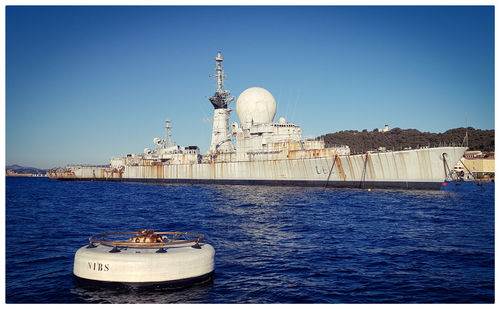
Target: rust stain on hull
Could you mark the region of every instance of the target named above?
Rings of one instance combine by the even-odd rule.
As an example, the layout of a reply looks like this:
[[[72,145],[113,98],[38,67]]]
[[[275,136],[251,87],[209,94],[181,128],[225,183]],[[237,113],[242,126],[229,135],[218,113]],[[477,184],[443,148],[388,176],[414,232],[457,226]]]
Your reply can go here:
[[[345,174],[341,159],[340,158],[339,156],[335,156],[334,161],[335,159],[335,164],[339,175],[343,178],[344,181],[346,181],[346,174]]]

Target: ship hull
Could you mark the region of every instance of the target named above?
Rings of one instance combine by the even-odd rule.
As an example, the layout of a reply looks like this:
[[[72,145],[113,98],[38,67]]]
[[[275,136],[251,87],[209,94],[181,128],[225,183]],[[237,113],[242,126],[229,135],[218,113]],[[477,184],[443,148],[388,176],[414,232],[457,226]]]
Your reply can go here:
[[[371,153],[367,154],[332,157],[324,157],[301,159],[205,163],[188,164],[124,166],[123,169],[96,167],[72,167],[71,171],[63,173],[53,172],[49,177],[62,180],[145,182],[207,184],[242,185],[270,185],[303,186],[369,188],[435,189],[439,189],[443,181],[449,177],[449,173],[464,154],[466,147],[439,147],[400,151]]]
[[[67,181],[96,181],[119,182],[159,183],[172,184],[202,184],[225,185],[254,185],[277,186],[315,187],[340,188],[383,188],[392,189],[390,188],[406,189],[439,190],[442,185],[443,181],[435,182],[403,182],[367,181],[363,182],[359,181],[329,181],[328,183],[325,181],[296,181],[290,180],[286,181],[282,180],[232,180],[210,179],[166,179],[144,178],[88,178],[57,178],[58,180]]]

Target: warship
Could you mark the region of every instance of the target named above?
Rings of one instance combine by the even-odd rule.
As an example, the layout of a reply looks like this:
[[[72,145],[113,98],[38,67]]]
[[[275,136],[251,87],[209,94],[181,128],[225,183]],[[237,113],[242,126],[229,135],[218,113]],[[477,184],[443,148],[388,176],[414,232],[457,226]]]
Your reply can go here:
[[[214,109],[211,143],[207,153],[201,154],[199,146],[180,146],[171,141],[171,128],[170,121],[166,119],[165,138],[153,138],[155,149],[146,148],[143,153],[135,153],[127,154],[123,157],[112,157],[108,166],[69,165],[63,168],[54,169],[47,172],[48,177],[61,180],[186,183],[196,184],[318,186],[328,187],[375,188],[440,189],[444,181],[452,179],[453,168],[465,153],[467,147],[426,147],[397,151],[372,151],[361,154],[352,154],[348,146],[325,147],[325,141],[318,139],[303,139],[302,128],[282,117],[273,123],[277,106],[273,95],[266,89],[259,87],[252,87],[243,91],[236,101],[236,111],[240,122],[229,125],[230,112],[233,110],[227,106],[236,98],[230,96],[230,91],[223,88],[224,75],[222,54],[218,52],[216,58],[215,77],[217,81],[217,90],[209,99]]]

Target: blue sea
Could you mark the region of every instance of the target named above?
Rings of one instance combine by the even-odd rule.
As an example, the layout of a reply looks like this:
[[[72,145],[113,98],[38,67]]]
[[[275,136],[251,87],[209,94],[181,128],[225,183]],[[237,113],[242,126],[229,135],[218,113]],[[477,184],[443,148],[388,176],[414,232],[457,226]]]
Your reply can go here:
[[[336,303],[494,303],[494,184],[485,182],[482,188],[474,183],[449,184],[440,191],[379,190],[252,186],[182,185],[98,182],[65,182],[42,178],[6,178],[6,303]],[[216,251],[215,279],[210,283],[174,291],[157,289],[139,290],[88,289],[75,285],[72,277],[73,257],[77,249],[87,244],[89,235],[106,232],[137,231],[140,227],[160,231],[184,231],[202,233]]]

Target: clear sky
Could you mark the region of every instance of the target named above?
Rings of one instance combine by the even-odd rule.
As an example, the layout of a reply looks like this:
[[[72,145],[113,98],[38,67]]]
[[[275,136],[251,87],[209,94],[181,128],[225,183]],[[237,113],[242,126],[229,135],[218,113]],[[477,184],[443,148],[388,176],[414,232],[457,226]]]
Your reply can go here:
[[[440,132],[467,125],[481,129],[494,129],[494,6],[469,7],[205,7],[7,7],[6,11],[6,163],[45,168],[75,164],[108,164],[109,157],[142,152],[145,147],[154,148],[152,138],[164,136],[165,118],[172,121],[172,138],[179,146],[198,145],[204,153],[210,145],[213,108],[207,97],[213,94],[217,83],[208,75],[214,73],[216,52],[222,51],[227,79],[225,86],[236,98],[246,88],[258,86],[268,89],[278,102],[276,120],[281,116],[301,126],[306,137],[317,136],[342,130],[359,130],[389,127],[413,128],[423,131]],[[239,121],[234,110],[230,121]]]

